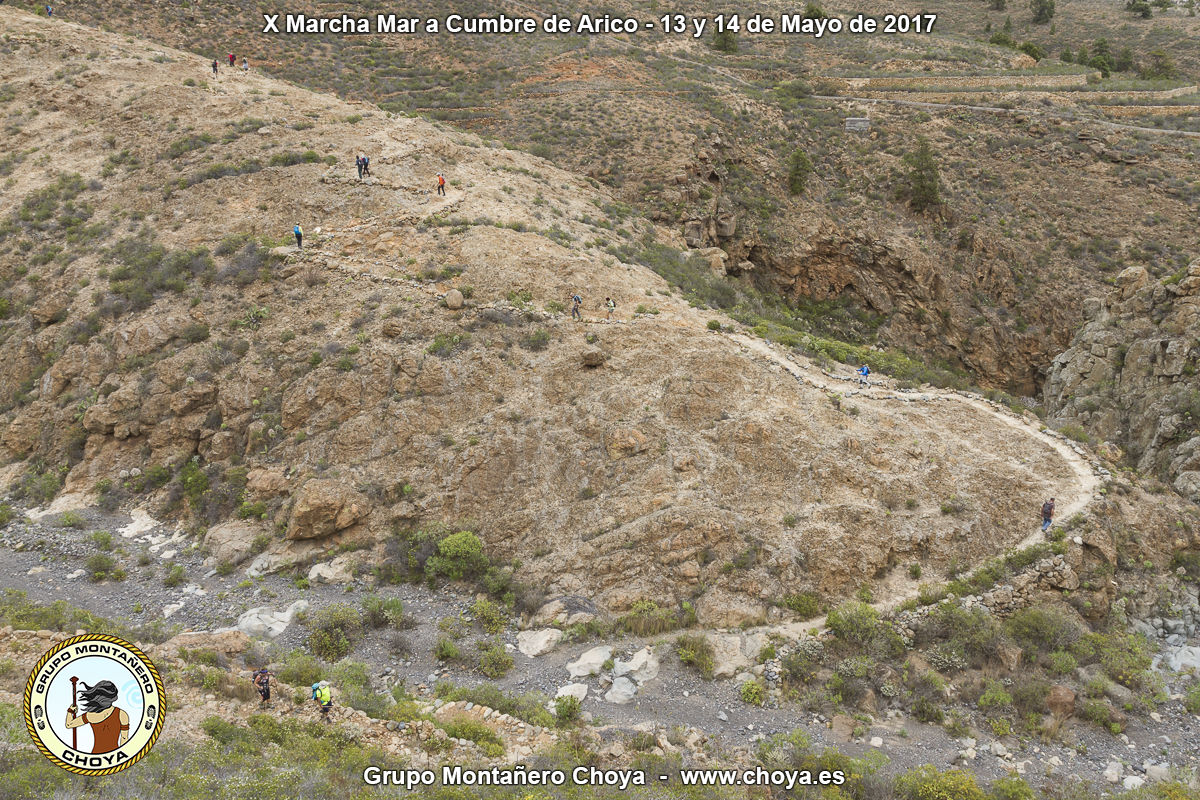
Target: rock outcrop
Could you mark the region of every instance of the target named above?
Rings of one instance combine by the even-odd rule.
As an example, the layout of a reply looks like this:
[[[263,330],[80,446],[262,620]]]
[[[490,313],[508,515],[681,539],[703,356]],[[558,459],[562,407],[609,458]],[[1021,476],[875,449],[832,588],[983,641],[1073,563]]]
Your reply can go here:
[[[1045,398],[1050,421],[1057,427],[1077,426],[1081,433],[1117,444],[1137,470],[1165,476],[1181,494],[1200,501],[1200,379],[1196,375],[1200,352],[1200,260],[1195,260],[1184,270],[1163,280],[1155,280],[1143,266],[1129,267],[1117,276],[1114,287],[1106,297],[1089,299],[1083,304],[1087,321],[1074,337],[1071,347],[1055,358],[1046,383]]]

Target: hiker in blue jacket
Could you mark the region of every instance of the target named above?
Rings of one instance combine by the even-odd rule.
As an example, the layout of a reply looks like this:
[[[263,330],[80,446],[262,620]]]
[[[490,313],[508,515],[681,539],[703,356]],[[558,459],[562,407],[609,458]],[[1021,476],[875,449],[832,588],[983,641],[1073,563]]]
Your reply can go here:
[[[861,386],[870,386],[868,378],[870,372],[869,367],[864,364],[857,370],[858,378],[858,384]]]

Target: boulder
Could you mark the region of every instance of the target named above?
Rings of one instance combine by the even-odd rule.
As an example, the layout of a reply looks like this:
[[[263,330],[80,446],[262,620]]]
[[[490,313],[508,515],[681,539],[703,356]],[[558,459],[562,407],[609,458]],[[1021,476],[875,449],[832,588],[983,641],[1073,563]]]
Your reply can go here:
[[[581,362],[584,367],[595,368],[603,365],[607,359],[607,354],[603,351],[599,349],[591,349],[584,351],[581,355]]]
[[[586,624],[595,618],[597,609],[595,605],[590,599],[573,595],[568,595],[549,601],[540,607],[531,619],[531,625],[537,627],[543,627],[555,624],[569,625]]]
[[[250,646],[250,638],[245,632],[235,629],[226,629],[218,632],[192,631],[179,634],[160,645],[158,651],[168,658],[177,657],[180,650],[210,650],[229,658],[239,655]]]
[[[287,538],[293,540],[323,537],[347,528],[363,519],[369,511],[367,498],[354,489],[334,480],[322,479],[311,479],[304,484],[297,493],[287,528]]]
[[[235,629],[251,637],[266,638],[278,638],[295,619],[297,615],[306,611],[310,607],[307,600],[297,600],[286,609],[281,611],[277,611],[267,606],[252,608],[242,614],[237,621]],[[216,633],[223,633],[233,629],[221,629]]]
[[[1070,717],[1074,714],[1076,702],[1076,693],[1066,685],[1057,684],[1052,687],[1047,696],[1046,701],[1047,708],[1051,713],[1064,718]]]
[[[603,664],[611,658],[613,648],[609,646],[597,646],[586,651],[575,661],[567,664],[568,672],[571,678],[580,678],[597,674],[601,671]]]
[[[578,683],[569,683],[559,688],[555,696],[556,698],[567,696],[574,697],[581,702],[586,699],[589,689],[588,684]]]
[[[464,295],[457,289],[451,289],[446,294],[444,298],[447,308],[453,310],[458,310],[463,308],[464,302]]]
[[[738,634],[711,634],[708,638],[713,647],[714,678],[731,678],[744,668],[751,665],[751,660],[742,653],[741,638]]]
[[[338,584],[346,584],[354,580],[354,569],[348,555],[342,555],[327,563],[314,564],[309,571],[307,577],[311,583]]]
[[[517,634],[517,645],[520,652],[529,657],[535,657],[545,654],[554,648],[563,637],[563,631],[555,628],[546,628],[546,629],[522,631]]]
[[[637,692],[637,686],[633,681],[626,677],[618,677],[614,681],[612,686],[604,697],[607,702],[618,705],[623,705],[631,702]]]
[[[1176,672],[1181,672],[1189,668],[1200,672],[1200,646],[1184,646],[1173,650],[1165,655],[1162,663],[1169,669]]]
[[[265,531],[262,527],[243,520],[231,520],[210,528],[204,536],[203,543],[217,563],[239,564],[249,558],[252,552],[254,540]]]
[[[633,680],[640,685],[656,678],[660,667],[659,660],[654,654],[650,647],[645,647],[637,652],[627,661],[616,660],[614,668],[614,676],[626,676]]]

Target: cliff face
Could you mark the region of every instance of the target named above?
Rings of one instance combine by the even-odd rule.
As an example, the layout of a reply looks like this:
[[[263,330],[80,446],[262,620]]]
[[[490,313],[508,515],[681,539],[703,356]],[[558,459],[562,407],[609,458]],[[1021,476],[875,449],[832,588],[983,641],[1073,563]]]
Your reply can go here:
[[[1163,281],[1154,281],[1142,267],[1131,267],[1120,273],[1111,292],[1104,298],[1090,298],[1083,304],[1087,320],[1066,351],[1055,359],[1046,384],[1045,397],[1051,420],[1059,426],[1078,425],[1091,436],[1115,443],[1127,451],[1129,460],[1137,469],[1160,474],[1185,496],[1200,500],[1200,381],[1196,376],[1200,343],[1200,259],[1186,269]]]

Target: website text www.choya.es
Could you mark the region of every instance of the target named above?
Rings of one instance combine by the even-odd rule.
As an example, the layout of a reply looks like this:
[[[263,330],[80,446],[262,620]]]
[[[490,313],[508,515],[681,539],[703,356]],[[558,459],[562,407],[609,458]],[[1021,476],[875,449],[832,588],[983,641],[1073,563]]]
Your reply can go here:
[[[529,769],[522,765],[507,769],[496,767],[477,769],[445,764],[439,769],[385,769],[375,766],[365,767],[362,778],[367,785],[404,787],[407,791],[439,785],[448,786],[600,786],[620,789],[647,786],[653,783],[681,785],[687,787],[768,787],[791,790],[799,786],[840,786],[846,781],[843,771],[819,771],[755,768],[733,769],[685,769],[664,773],[635,769],[603,769],[587,766],[578,766],[571,770],[555,769]]]

